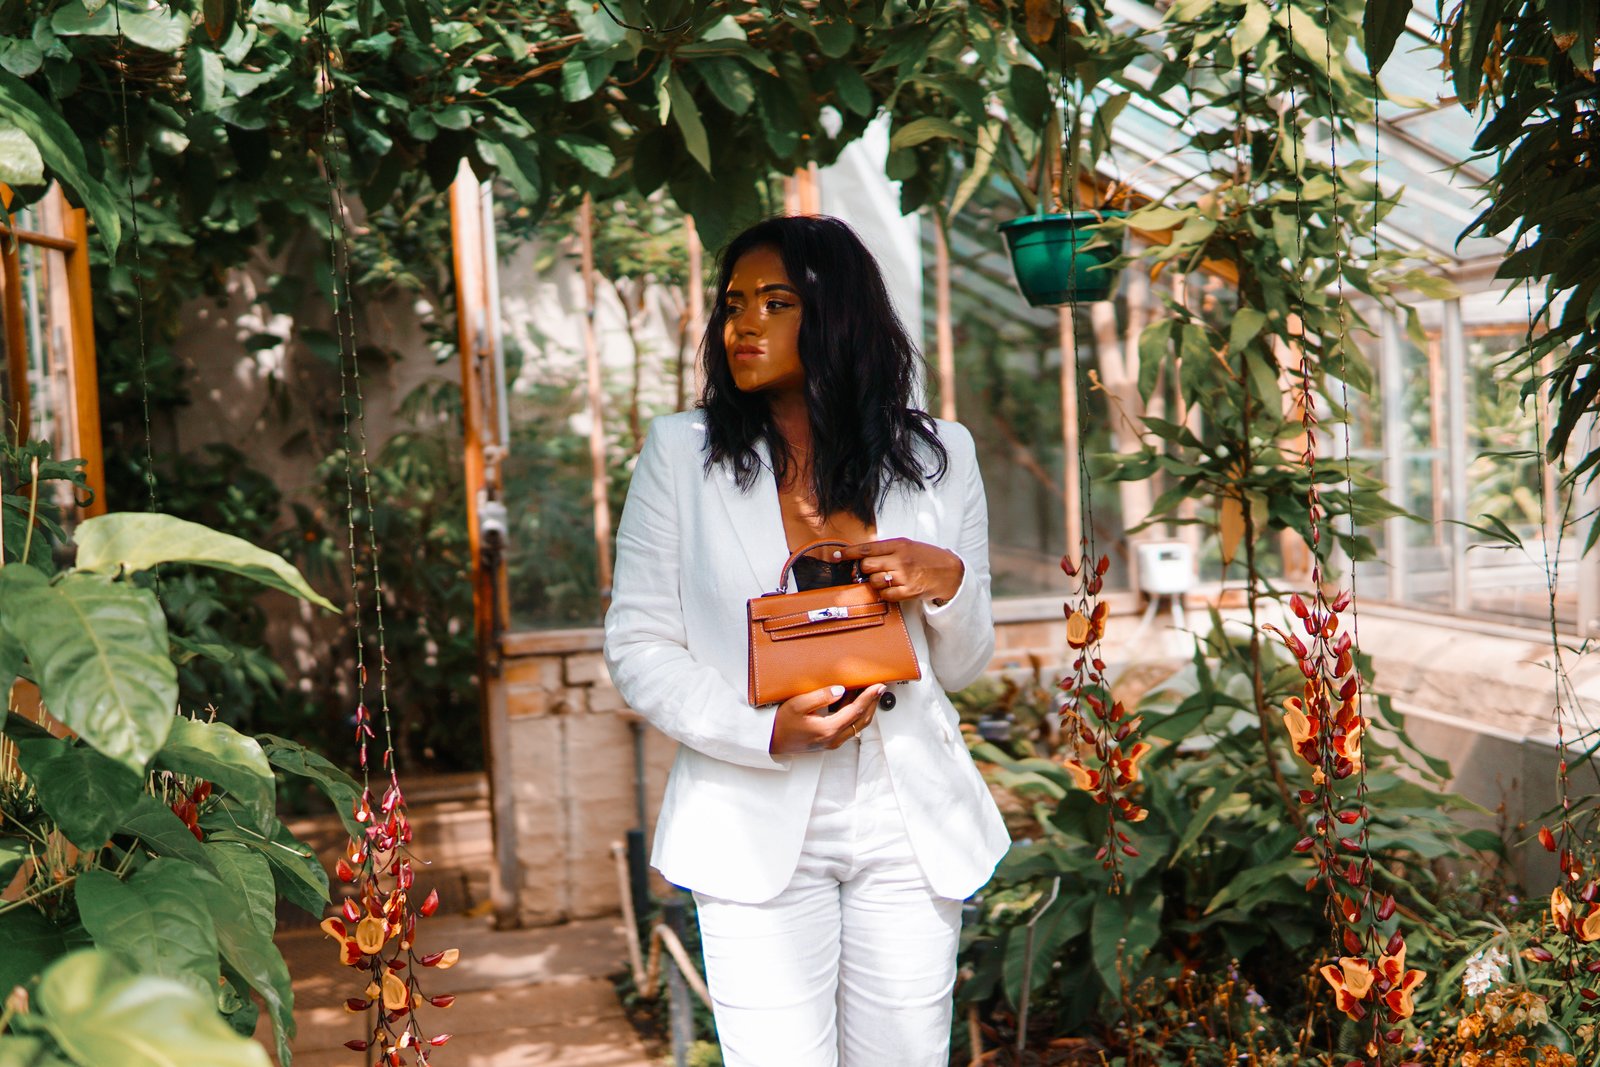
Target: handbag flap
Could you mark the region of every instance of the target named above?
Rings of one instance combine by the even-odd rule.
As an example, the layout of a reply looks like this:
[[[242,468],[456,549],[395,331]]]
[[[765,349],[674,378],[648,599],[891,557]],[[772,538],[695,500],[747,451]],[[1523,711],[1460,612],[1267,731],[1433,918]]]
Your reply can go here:
[[[803,634],[825,633],[883,623],[888,613],[888,604],[881,602],[867,605],[829,605],[760,620],[763,630],[775,640]]]
[[[802,615],[811,610],[834,606],[842,606],[852,608],[885,604],[873,589],[863,583],[850,583],[842,585],[825,587],[786,594],[771,594],[750,599],[747,603],[750,622],[764,622],[769,619],[796,614]]]

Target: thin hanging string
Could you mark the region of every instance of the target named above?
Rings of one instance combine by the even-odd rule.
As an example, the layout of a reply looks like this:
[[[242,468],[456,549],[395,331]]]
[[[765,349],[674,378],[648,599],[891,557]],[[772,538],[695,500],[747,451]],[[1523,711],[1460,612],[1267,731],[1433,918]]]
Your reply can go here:
[[[366,724],[365,700],[368,680],[365,662],[365,640],[356,531],[352,419],[352,399],[346,367],[346,339],[338,236],[342,230],[335,173],[337,165],[333,154],[332,77],[328,55],[332,44],[324,13],[318,12],[318,25],[321,41],[319,68],[323,83],[321,100],[323,172],[327,189],[327,211],[331,300],[339,359],[341,409],[346,497],[347,551],[351,574],[350,594],[356,662],[357,736],[363,785],[368,786],[366,739],[372,732]]]
[[[1556,840],[1561,872],[1560,884],[1575,880],[1569,875],[1573,835],[1570,814],[1571,808],[1563,683],[1566,679],[1563,652],[1558,632],[1557,589],[1559,584],[1560,544],[1559,533],[1554,557],[1551,553],[1549,519],[1543,482],[1548,461],[1544,454],[1544,428],[1542,400],[1536,391],[1534,397],[1534,432],[1540,484],[1538,493],[1542,559],[1547,591],[1547,610],[1552,654],[1553,716],[1557,733],[1558,751],[1557,781],[1560,816],[1559,835]],[[1531,278],[1524,276],[1526,315],[1525,348],[1532,348],[1536,327],[1536,316],[1531,289]],[[1539,369],[1536,361],[1529,369],[1536,381]],[[1563,531],[1567,516],[1563,514],[1561,521]],[[1526,244],[1525,234],[1520,243]]]
[[[139,378],[144,438],[145,476],[150,512],[158,512],[157,479],[154,466],[150,409],[150,385],[147,365],[141,247],[131,145],[127,85],[127,62],[126,41],[120,19],[120,0],[110,0],[117,39],[118,78],[123,160],[127,183],[135,301],[137,366]],[[155,579],[159,589],[159,573]]]
[[[324,9],[317,15],[322,44],[320,63],[324,86],[321,104],[323,124],[323,171],[328,194],[329,260],[333,315],[340,358],[340,398],[344,440],[348,550],[350,557],[359,700],[364,708],[368,677],[365,661],[364,632],[360,594],[353,469],[358,437],[363,501],[366,513],[367,553],[371,569],[378,659],[378,687],[380,716],[385,734],[384,766],[393,785],[397,776],[387,692],[387,664],[380,554],[376,531],[363,388],[356,342],[347,225],[348,211],[342,190],[333,133],[332,100],[334,85],[329,56],[333,45]],[[368,783],[365,735],[360,739],[363,785]],[[352,407],[354,411],[356,434],[352,437]]]
[[[1336,303],[1338,319],[1336,339],[1340,396],[1347,514],[1354,537],[1354,486],[1351,453],[1351,415],[1348,379],[1348,325],[1344,281],[1348,253],[1341,208],[1342,179],[1339,167],[1338,146],[1340,131],[1334,107],[1333,50],[1333,12],[1330,4],[1324,0],[1324,67],[1327,79],[1330,169],[1332,184],[1332,225],[1334,229]],[[1370,844],[1370,822],[1365,803],[1367,792],[1366,760],[1362,758],[1356,772],[1363,901],[1366,924],[1366,947],[1374,954],[1378,953],[1379,905],[1371,880],[1374,868]],[[1347,554],[1349,612],[1352,643],[1352,677],[1355,682],[1353,704],[1358,721],[1365,722],[1364,703],[1366,691],[1362,672],[1353,655],[1362,649],[1359,634],[1359,599],[1357,595],[1357,563],[1353,554]],[[1375,131],[1378,125],[1376,79],[1373,75],[1374,98],[1373,121]],[[1378,251],[1375,210],[1373,225],[1374,263]],[[1374,1011],[1374,1027],[1377,1034],[1379,1013]]]

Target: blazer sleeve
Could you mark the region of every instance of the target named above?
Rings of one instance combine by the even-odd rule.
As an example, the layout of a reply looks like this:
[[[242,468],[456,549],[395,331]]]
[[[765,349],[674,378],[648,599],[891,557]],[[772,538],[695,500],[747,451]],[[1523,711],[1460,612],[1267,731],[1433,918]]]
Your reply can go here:
[[[689,463],[698,472],[700,458],[676,447],[659,423],[653,424],[638,459],[619,524],[611,604],[605,619],[604,656],[613,680],[628,705],[664,734],[708,756],[753,768],[787,770],[789,764],[768,754],[776,708],[753,708],[716,668],[695,659],[688,648],[681,590],[676,467]]]
[[[940,606],[921,600],[932,669],[941,686],[952,692],[968,686],[979,677],[994,655],[995,639],[992,612],[986,496],[978,467],[975,445],[969,432],[955,423],[942,423],[949,440],[951,463],[948,477],[958,480],[961,518],[955,551],[964,563],[963,579],[955,595]]]

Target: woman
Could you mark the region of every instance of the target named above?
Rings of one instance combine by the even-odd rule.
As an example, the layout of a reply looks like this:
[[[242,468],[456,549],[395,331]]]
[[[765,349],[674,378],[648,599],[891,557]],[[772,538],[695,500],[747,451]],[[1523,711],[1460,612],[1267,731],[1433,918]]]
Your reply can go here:
[[[658,820],[652,862],[669,881],[694,891],[719,1037],[728,1067],[945,1067],[961,902],[985,883],[1009,843],[1000,816],[966,749],[946,693],[977,678],[993,652],[985,500],[970,434],[909,407],[918,353],[896,317],[873,257],[845,224],[822,216],[766,219],[737,237],[723,253],[715,305],[703,344],[706,383],[698,410],[656,418],[639,458],[619,528],[612,605],[606,619],[605,653],[614,681],[631,707],[681,743]],[[774,588],[790,551],[822,538],[848,542],[811,566],[813,584],[835,584],[834,570],[857,566],[887,600],[899,601],[922,668],[922,680],[850,693],[832,686],[764,708],[746,702],[746,600]]]

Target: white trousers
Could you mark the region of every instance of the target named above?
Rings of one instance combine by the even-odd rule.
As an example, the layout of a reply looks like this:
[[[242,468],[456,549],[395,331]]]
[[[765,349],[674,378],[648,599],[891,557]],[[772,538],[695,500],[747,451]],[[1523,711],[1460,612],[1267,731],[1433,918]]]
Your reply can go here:
[[[915,860],[886,768],[878,725],[872,722],[857,740],[818,756],[824,763],[798,867],[789,885],[776,898],[754,906],[695,893],[708,980],[725,1067],[945,1067],[947,1063],[961,902],[936,896]]]

